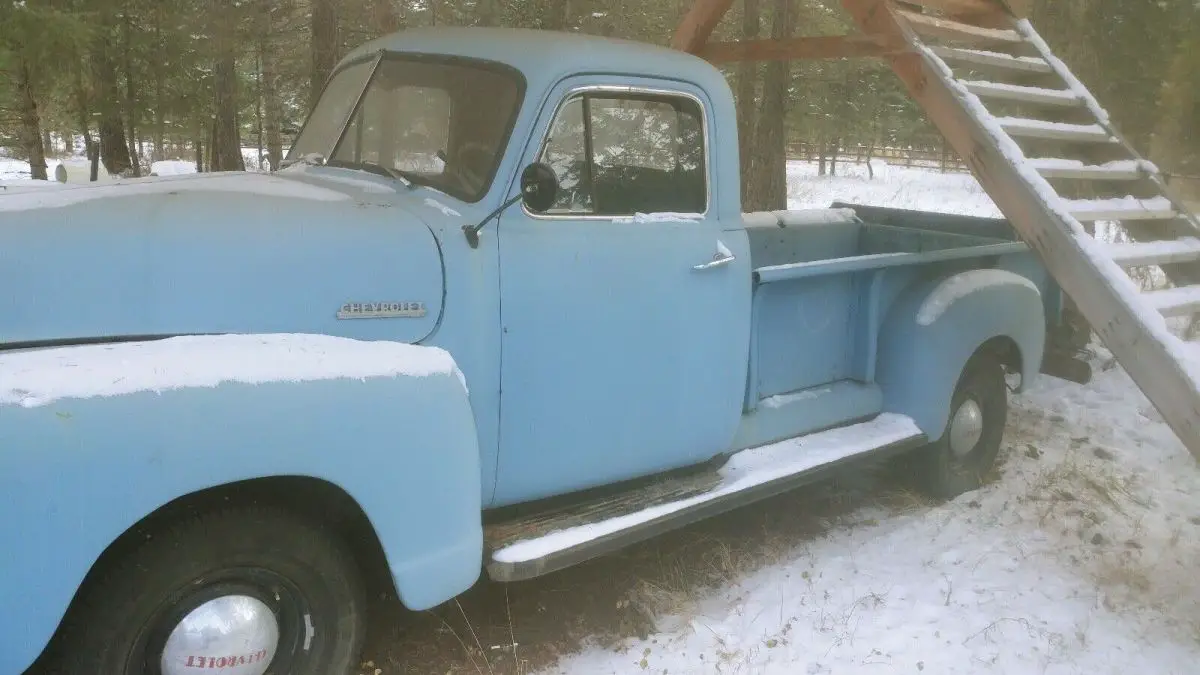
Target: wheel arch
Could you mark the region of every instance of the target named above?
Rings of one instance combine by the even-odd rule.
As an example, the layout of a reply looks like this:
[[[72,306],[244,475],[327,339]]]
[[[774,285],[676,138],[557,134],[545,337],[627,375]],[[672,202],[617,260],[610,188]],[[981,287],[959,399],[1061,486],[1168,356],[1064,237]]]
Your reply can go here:
[[[366,511],[345,489],[325,479],[300,475],[278,475],[241,480],[205,488],[177,497],[144,516],[114,539],[95,560],[76,589],[48,644],[30,669],[32,673],[52,661],[57,654],[64,630],[76,612],[80,611],[80,598],[83,590],[117,566],[122,559],[148,538],[167,532],[173,524],[198,514],[237,507],[274,507],[290,513],[320,527],[346,545],[353,555],[369,598],[396,598],[397,590],[382,543]]]
[[[941,275],[915,284],[904,291],[889,310],[881,328],[877,380],[884,393],[884,409],[912,417],[933,443],[944,434],[954,390],[970,360],[985,355],[998,359],[1010,372],[1021,374],[1019,390],[1024,388],[1040,370],[1045,344],[1046,326],[1042,297],[1036,286],[1024,277],[1005,270],[983,269]]]

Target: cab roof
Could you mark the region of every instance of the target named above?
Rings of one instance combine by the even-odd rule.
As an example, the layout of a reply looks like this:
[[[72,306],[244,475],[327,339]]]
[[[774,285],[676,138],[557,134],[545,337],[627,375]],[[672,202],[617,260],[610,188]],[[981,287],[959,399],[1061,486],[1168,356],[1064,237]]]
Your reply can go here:
[[[509,65],[523,73],[531,89],[548,86],[567,75],[604,73],[625,74],[688,81],[710,91],[719,91],[728,85],[722,73],[703,59],[678,50],[636,41],[549,30],[485,27],[452,27],[446,26],[408,29],[372,40],[350,52],[341,62],[348,62],[378,51],[438,54],[484,59]]]

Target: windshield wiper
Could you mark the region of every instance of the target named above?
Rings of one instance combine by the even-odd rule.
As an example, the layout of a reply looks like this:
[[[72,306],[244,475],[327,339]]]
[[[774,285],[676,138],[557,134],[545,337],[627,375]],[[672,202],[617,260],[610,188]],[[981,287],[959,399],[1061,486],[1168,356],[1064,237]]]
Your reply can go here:
[[[394,179],[399,180],[411,189],[415,187],[414,181],[404,172],[400,170],[384,166],[375,162],[365,161],[352,162],[345,160],[332,159],[325,162],[325,166],[355,169],[359,169]]]

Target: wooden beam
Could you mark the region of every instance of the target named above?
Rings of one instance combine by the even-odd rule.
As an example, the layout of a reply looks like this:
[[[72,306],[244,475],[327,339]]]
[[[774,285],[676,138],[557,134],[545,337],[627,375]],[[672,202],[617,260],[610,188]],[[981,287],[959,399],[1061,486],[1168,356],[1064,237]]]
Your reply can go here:
[[[743,61],[755,61],[879,57],[902,53],[906,48],[902,45],[896,46],[888,45],[880,36],[854,35],[799,37],[779,40],[769,39],[745,41],[708,43],[696,53],[713,64]]]
[[[694,4],[687,14],[682,19],[671,41],[672,48],[691,53],[698,53],[705,45],[722,18],[728,11],[735,0],[695,0]]]

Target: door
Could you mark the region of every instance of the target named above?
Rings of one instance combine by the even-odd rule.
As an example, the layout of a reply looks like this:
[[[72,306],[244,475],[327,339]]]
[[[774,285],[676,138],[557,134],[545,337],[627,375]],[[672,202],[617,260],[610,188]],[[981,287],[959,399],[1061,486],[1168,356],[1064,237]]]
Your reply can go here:
[[[580,78],[557,88],[534,131],[522,165],[541,160],[554,168],[561,184],[556,205],[541,215],[517,206],[506,212],[499,225],[502,337],[500,457],[496,498],[499,504],[511,504],[699,463],[726,450],[738,424],[744,392],[749,338],[751,278],[748,241],[740,222],[724,231],[713,199],[708,110],[700,91],[605,86],[601,80]]]

